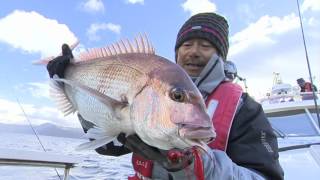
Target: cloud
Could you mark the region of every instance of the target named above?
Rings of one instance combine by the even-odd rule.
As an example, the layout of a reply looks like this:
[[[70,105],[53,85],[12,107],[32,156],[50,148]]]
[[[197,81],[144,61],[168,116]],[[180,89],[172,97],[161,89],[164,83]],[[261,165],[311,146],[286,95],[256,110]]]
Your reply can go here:
[[[97,32],[100,31],[105,30],[109,30],[117,34],[120,34],[121,30],[121,26],[116,24],[110,23],[94,23],[93,25],[92,23],[87,31],[87,35],[89,39],[89,40],[94,41],[98,41],[100,40],[100,36],[97,35]]]
[[[320,11],[320,1],[318,0],[306,0],[302,3],[301,10],[303,12],[304,12],[308,10],[316,11]]]
[[[252,9],[252,6],[248,4],[244,3],[241,4],[236,7],[236,10],[239,17],[240,18],[244,21],[247,22],[251,22],[254,18],[255,20],[256,16]]]
[[[312,26],[315,27],[320,25],[320,21],[316,18],[314,17],[312,17],[308,19],[307,24],[312,27]]]
[[[103,4],[102,0],[87,0],[86,2],[82,2],[80,5],[80,8],[85,11],[91,13],[104,12],[105,10],[104,4]]]
[[[216,5],[209,0],[186,0],[182,5],[184,11],[189,11],[191,14],[192,15],[203,12],[215,12],[217,10]]]
[[[37,125],[50,122],[51,123],[67,127],[79,127],[79,123],[77,119],[76,115],[72,115],[65,117],[56,108],[48,107],[43,106],[39,107],[32,104],[27,104],[21,103],[21,108],[17,102],[13,102],[5,99],[0,99],[0,122],[2,123],[13,124],[28,124],[27,117],[31,122],[32,124]]]
[[[299,18],[293,14],[290,14],[282,18],[276,17],[271,17],[267,15],[262,17],[256,22],[251,24],[245,29],[233,35],[230,39],[231,47],[230,46],[229,56],[232,56],[236,54],[245,50],[254,45],[261,44],[269,44],[276,43],[276,40],[271,37],[274,35],[278,35],[282,34],[299,27]]]
[[[19,91],[23,91],[26,92],[36,98],[50,98],[49,93],[50,85],[49,87],[49,82],[42,83],[40,82],[32,82],[30,83],[25,84],[21,85],[19,85],[15,88],[19,90]]]
[[[305,60],[304,54],[299,48],[294,48],[286,51],[278,52],[274,52],[274,54],[270,54],[267,56],[262,56],[259,60],[258,58],[259,63],[252,62],[249,69],[248,65],[241,67],[246,69],[240,70],[244,77],[249,77],[247,81],[249,89],[249,93],[253,96],[258,98],[262,98],[267,92],[271,91],[274,75],[273,77],[273,72],[279,73],[283,83],[288,83],[294,86],[297,86],[296,79],[302,77],[308,81],[308,73],[307,66]],[[320,68],[317,66],[313,66],[312,69],[313,74],[315,75],[319,72]],[[316,61],[312,61],[310,65],[318,63]]]
[[[139,3],[143,5],[144,4],[144,0],[127,0],[127,3],[132,4],[138,4]]]
[[[68,43],[73,44],[76,40],[76,38],[67,25],[58,23],[58,21],[44,17],[44,16],[34,11],[29,12],[18,10],[16,10],[0,20],[0,41],[8,44],[15,48],[18,48],[29,53],[41,53],[42,57],[45,57],[59,54],[61,43]]]
[[[319,39],[320,41],[320,35],[319,31],[320,27],[320,21],[316,18],[312,17],[308,19],[307,24],[310,28],[306,28],[305,30],[305,34],[310,37],[313,41],[317,41],[320,42]]]

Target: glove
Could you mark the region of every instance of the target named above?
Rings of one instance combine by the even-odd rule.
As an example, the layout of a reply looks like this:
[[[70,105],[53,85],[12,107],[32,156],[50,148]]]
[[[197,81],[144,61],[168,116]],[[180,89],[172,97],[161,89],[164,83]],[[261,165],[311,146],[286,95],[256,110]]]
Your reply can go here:
[[[54,78],[52,77],[56,74],[61,78],[65,77],[64,76],[64,72],[69,63],[71,58],[72,60],[73,56],[72,52],[70,48],[67,44],[63,44],[62,47],[62,55],[57,57],[52,60],[47,64],[47,68],[50,78]]]
[[[118,137],[117,136],[118,141],[122,143],[122,144],[133,152],[146,159],[155,161],[157,162],[168,171],[173,172],[183,169],[189,165],[193,162],[193,154],[191,153],[191,149],[183,150],[179,149],[163,150],[150,146],[142,141],[137,135],[131,135],[127,137],[124,133],[120,133]]]

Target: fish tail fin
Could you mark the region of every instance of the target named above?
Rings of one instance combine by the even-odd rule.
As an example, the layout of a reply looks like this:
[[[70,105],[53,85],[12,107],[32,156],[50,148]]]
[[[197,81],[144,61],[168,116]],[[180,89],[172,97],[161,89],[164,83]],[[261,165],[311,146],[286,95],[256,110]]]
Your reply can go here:
[[[62,55],[62,52],[61,52],[56,56],[52,56],[44,58],[45,59],[36,60],[31,63],[34,65],[46,65],[52,60],[57,57]],[[71,51],[76,47],[79,45],[79,40],[77,39],[75,43],[73,43],[70,47]]]

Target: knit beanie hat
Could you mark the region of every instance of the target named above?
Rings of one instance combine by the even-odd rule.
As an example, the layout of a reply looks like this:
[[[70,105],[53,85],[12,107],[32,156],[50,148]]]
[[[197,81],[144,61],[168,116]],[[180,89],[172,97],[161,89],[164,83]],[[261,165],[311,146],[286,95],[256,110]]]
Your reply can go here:
[[[228,37],[228,24],[225,18],[217,14],[213,13],[200,13],[193,16],[186,21],[183,25],[179,31],[177,36],[175,48],[175,53],[177,50],[185,41],[195,38],[199,38],[207,40],[217,49],[220,56],[225,60],[227,55],[229,46]]]

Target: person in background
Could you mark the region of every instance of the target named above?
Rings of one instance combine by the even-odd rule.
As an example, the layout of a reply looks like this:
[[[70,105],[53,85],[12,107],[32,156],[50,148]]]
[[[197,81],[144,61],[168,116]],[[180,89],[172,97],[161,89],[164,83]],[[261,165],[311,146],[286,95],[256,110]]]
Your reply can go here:
[[[228,77],[228,80],[232,81],[239,76],[237,74],[237,69],[235,64],[231,61],[225,61],[224,64],[224,72],[227,79]]]
[[[182,179],[196,179],[200,180],[205,179],[209,180],[214,179],[244,179],[248,180],[253,179],[267,179],[280,180],[284,178],[284,174],[278,159],[278,151],[277,140],[260,104],[255,101],[247,94],[242,92],[241,87],[231,82],[226,76],[224,66],[229,48],[228,37],[228,24],[225,18],[215,13],[201,13],[193,16],[184,23],[178,32],[175,47],[176,62],[185,70],[198,88],[202,94],[207,106],[208,112],[212,118],[212,122],[216,130],[217,136],[215,140],[208,144],[210,148],[205,152],[200,150],[193,154],[192,148],[183,150],[177,149],[166,151],[152,147],[146,144],[136,135],[127,136],[121,133],[115,141],[96,149],[97,153],[108,155],[117,156],[131,152],[133,152],[132,159],[133,168],[136,174],[128,179],[133,180],[140,180],[161,179],[165,180]],[[61,73],[59,77],[63,76],[63,71],[64,67],[53,68],[57,62],[48,63],[48,68],[49,74],[54,74]],[[93,125],[79,115],[80,122],[86,132]],[[57,72],[51,72],[52,68],[58,70]]]
[[[303,78],[299,78],[298,80],[297,78],[297,83],[301,89],[300,93],[301,92],[311,92],[314,91],[312,90],[317,91],[317,87],[316,86],[311,84],[310,82],[306,82]]]
[[[311,84],[310,82],[306,82],[303,78],[299,78],[298,80],[297,78],[297,84],[299,85],[301,94],[302,100],[310,100],[314,98],[312,91],[313,93],[313,89],[315,93],[317,91],[317,87],[316,86]],[[317,98],[317,94],[315,97]]]

